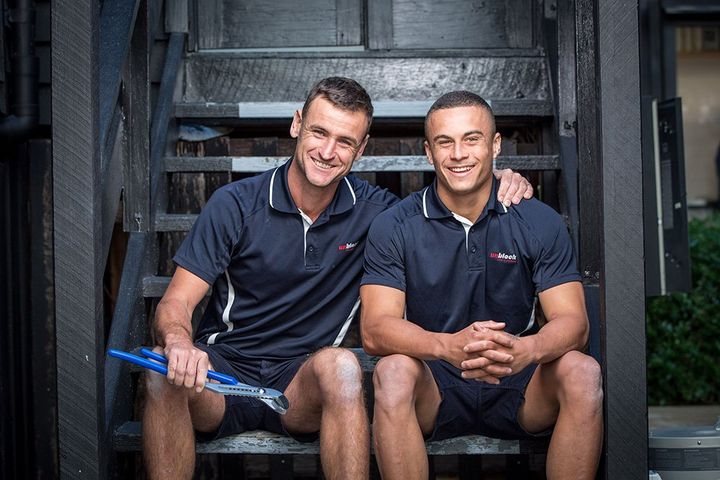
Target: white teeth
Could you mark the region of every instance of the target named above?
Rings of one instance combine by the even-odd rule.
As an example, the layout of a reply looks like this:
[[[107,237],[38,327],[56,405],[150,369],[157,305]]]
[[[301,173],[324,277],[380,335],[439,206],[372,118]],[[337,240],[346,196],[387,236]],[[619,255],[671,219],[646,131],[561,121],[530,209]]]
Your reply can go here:
[[[312,159],[313,163],[319,168],[324,169],[330,169],[334,167],[330,164],[318,161],[319,160]]]
[[[472,169],[472,166],[467,166],[465,167],[452,167],[448,169],[451,171],[457,173],[462,173],[468,171]]]

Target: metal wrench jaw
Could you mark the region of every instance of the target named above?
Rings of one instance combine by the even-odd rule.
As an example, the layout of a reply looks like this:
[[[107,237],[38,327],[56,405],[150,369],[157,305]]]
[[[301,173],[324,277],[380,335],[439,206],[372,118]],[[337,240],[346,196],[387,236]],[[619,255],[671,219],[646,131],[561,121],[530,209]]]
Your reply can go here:
[[[245,384],[231,385],[212,383],[206,383],[205,386],[208,390],[221,394],[226,395],[245,396],[258,399],[280,414],[285,414],[289,407],[289,403],[286,397],[280,392],[276,390],[259,387],[253,387]]]
[[[280,396],[272,399],[261,399],[264,403],[268,405],[271,409],[278,413],[282,415],[286,414],[289,407],[289,403],[286,397],[281,394]]]
[[[282,415],[286,414],[289,407],[289,402],[285,395],[278,391],[273,389],[265,389],[265,393],[273,398],[272,403],[273,405],[268,404],[272,409]]]

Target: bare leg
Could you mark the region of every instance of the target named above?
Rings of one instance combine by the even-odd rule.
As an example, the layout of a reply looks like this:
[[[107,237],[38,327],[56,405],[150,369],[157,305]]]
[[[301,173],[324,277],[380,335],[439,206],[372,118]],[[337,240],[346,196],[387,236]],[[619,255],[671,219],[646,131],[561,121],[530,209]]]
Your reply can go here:
[[[170,385],[164,376],[150,371],[146,376],[147,391],[143,421],[143,451],[148,477],[152,479],[191,479],[193,474],[195,463],[195,450],[194,429],[201,431],[212,431],[218,427],[223,417],[225,406],[224,397],[206,390],[198,394],[191,389]]]
[[[331,347],[322,349],[309,358],[300,369],[284,393],[290,402],[290,408],[282,420],[285,427],[289,432],[302,433],[320,432],[320,453],[324,474],[327,479],[367,479],[369,470],[369,431],[362,384],[362,371],[355,355],[349,350]]]
[[[538,367],[526,390],[526,399],[520,410],[519,417],[520,424],[529,432],[538,432],[555,425],[547,456],[547,478],[551,480],[562,479],[594,479],[598,464],[602,446],[603,426],[603,401],[602,380],[600,367],[593,358],[576,351],[571,351],[554,361]]]
[[[422,479],[428,477],[428,461],[423,436],[431,433],[435,423],[441,399],[437,386],[429,369],[424,362],[404,355],[392,355],[379,360],[373,376],[375,397],[373,429],[375,452],[381,474],[383,479]]]

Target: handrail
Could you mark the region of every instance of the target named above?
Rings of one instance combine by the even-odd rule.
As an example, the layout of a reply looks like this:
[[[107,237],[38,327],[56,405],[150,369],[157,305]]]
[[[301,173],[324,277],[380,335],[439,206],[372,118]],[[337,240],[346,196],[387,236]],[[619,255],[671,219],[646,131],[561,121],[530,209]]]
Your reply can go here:
[[[99,89],[100,145],[104,146],[108,136],[114,109],[116,105],[121,82],[121,72],[128,53],[135,24],[140,0],[115,0],[103,3],[100,20]]]
[[[157,239],[154,231],[145,233],[132,233],[123,267],[119,294],[108,337],[107,348],[130,349],[138,345],[143,333],[140,328],[145,317],[142,284],[143,277],[149,275],[156,266],[157,254]],[[161,170],[168,125],[172,111],[174,88],[178,72],[180,68],[185,40],[185,33],[172,33],[169,40],[158,98],[152,117],[151,138],[151,170]],[[130,378],[126,369],[115,361],[109,359],[105,364],[105,388],[106,394],[105,413],[105,431],[109,436],[115,427],[125,420],[121,416],[130,384]],[[158,187],[158,182],[153,182],[150,194],[154,194]]]

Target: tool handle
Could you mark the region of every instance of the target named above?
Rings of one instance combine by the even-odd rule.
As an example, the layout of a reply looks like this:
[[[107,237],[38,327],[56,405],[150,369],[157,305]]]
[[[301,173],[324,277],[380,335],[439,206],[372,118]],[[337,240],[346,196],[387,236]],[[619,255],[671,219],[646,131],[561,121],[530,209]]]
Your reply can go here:
[[[233,377],[229,375],[224,374],[215,371],[209,370],[207,373],[207,378],[218,381],[224,384],[235,385],[239,383],[239,381]],[[167,364],[167,360],[166,357],[153,351],[148,348],[144,347],[140,349],[140,353],[145,356],[151,359],[155,360],[164,364]]]
[[[130,362],[159,373],[166,376],[168,371],[166,365],[149,360],[130,353],[114,349],[109,349],[107,354],[113,357]]]

